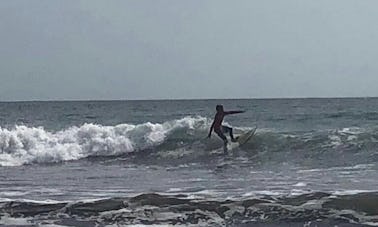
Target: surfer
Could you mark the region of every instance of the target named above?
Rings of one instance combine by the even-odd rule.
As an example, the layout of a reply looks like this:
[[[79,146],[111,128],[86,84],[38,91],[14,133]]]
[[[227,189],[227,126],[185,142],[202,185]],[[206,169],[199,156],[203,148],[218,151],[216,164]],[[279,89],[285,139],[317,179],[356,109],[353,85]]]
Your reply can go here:
[[[212,131],[214,128],[214,132],[224,141],[224,146],[226,150],[228,141],[225,135],[223,134],[228,133],[229,133],[230,137],[232,142],[236,142],[236,140],[233,135],[233,129],[230,127],[229,127],[222,125],[222,124],[224,117],[224,116],[232,114],[244,113],[246,111],[224,111],[223,106],[221,105],[217,105],[216,108],[217,113],[216,114],[214,118],[214,120],[212,124],[209,132],[208,137],[209,139],[211,136]]]

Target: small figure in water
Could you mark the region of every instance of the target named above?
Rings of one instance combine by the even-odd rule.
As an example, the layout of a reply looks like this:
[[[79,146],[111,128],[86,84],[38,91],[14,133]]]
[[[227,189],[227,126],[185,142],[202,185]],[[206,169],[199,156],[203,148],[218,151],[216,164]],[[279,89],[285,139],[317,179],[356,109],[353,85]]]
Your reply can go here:
[[[223,120],[226,115],[241,113],[243,113],[246,111],[224,111],[223,106],[221,105],[217,105],[216,108],[217,113],[216,114],[214,118],[214,120],[212,124],[209,132],[208,137],[209,139],[211,136],[212,131],[214,128],[214,132],[224,141],[224,150],[227,151],[227,145],[228,141],[224,133],[229,133],[230,137],[232,142],[236,142],[236,140],[233,135],[233,129],[229,127],[225,126],[222,125]]]

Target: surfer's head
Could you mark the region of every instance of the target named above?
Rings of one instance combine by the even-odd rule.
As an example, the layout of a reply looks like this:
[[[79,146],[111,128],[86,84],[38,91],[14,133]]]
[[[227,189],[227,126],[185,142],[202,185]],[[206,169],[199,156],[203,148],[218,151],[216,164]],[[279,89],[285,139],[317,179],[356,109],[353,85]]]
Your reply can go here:
[[[223,106],[224,105],[217,105],[216,107],[216,111],[219,112],[223,112],[224,111]]]

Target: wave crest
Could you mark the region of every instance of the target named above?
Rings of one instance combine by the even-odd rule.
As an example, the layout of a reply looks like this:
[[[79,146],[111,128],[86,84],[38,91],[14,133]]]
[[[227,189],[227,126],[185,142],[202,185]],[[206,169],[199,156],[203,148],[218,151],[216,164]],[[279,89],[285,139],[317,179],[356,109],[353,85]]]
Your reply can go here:
[[[74,160],[92,156],[108,156],[119,155],[155,147],[163,143],[169,134],[181,130],[187,131],[205,128],[208,123],[206,118],[198,117],[186,117],[182,119],[165,122],[161,124],[149,122],[137,125],[127,124],[122,124],[114,126],[105,126],[93,124],[85,124],[79,127],[74,126],[67,129],[55,132],[46,131],[43,127],[38,127],[16,126],[12,129],[0,128],[0,166],[15,166],[33,163],[47,163]]]

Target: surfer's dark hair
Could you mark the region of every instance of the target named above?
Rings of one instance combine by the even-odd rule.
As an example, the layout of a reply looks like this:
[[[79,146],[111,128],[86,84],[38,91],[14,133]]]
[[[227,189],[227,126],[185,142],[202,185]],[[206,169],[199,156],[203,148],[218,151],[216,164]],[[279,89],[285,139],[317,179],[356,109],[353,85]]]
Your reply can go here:
[[[216,108],[217,111],[223,111],[223,105],[217,105]]]

